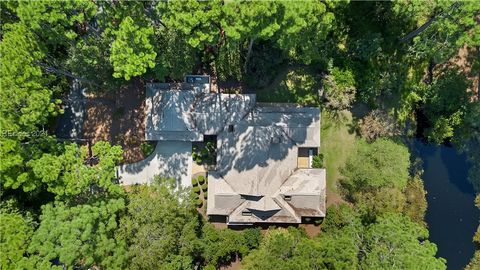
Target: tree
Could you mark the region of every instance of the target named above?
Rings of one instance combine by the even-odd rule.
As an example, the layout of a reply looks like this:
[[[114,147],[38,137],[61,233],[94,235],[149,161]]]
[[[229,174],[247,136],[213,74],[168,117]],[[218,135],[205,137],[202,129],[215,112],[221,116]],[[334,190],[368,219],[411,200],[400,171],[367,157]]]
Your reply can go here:
[[[41,44],[33,33],[22,23],[4,25],[3,39],[0,45],[0,77],[2,78],[0,104],[0,126],[2,133],[0,140],[0,176],[3,188],[21,188],[25,191],[32,191],[37,187],[35,178],[32,178],[31,172],[26,168],[25,163],[32,158],[38,158],[45,150],[54,151],[52,138],[48,136],[43,127],[50,120],[63,111],[59,108],[60,100],[55,100],[53,94],[59,90],[54,84],[52,76],[47,76],[37,64],[46,57]]]
[[[227,38],[231,39],[235,42],[242,42],[247,41],[248,46],[243,68],[246,71],[255,40],[267,40],[273,37],[275,33],[279,30],[281,26],[279,21],[283,12],[282,6],[278,3],[273,1],[258,2],[253,5],[248,1],[228,1],[224,6],[225,17],[227,21],[223,27]]]
[[[33,233],[33,229],[31,225],[20,213],[7,213],[3,211],[0,214],[0,251],[0,261],[3,269],[17,269],[18,264],[22,259],[27,250],[27,248],[31,240]]]
[[[424,108],[425,114],[428,119],[430,126],[426,131],[427,137],[437,143],[441,143],[445,140],[450,139],[455,135],[455,131],[461,126],[463,117],[467,109],[470,94],[466,91],[469,85],[464,75],[455,70],[449,70],[438,78],[436,78],[427,93]]]
[[[69,42],[78,37],[79,30],[84,22],[92,17],[97,11],[94,3],[87,1],[67,1],[63,2],[47,1],[23,1],[18,3],[16,10],[16,14],[22,23],[38,37],[39,41],[41,40],[53,48],[59,46],[67,46]],[[53,49],[51,53],[57,53]]]
[[[401,190],[406,186],[408,179],[408,169],[410,164],[409,159],[410,156],[407,148],[403,145],[391,140],[379,139],[374,142],[369,144],[364,141],[359,141],[357,147],[357,151],[352,153],[348,158],[345,165],[341,170],[344,177],[341,184],[351,195],[357,192],[370,191],[385,187],[397,188]]]
[[[157,65],[153,68],[152,72],[155,78],[162,79],[166,77],[177,80],[183,80],[185,75],[186,74],[190,74],[194,68],[194,66],[198,60],[197,51],[186,42],[188,36],[178,31],[172,29],[168,29],[164,27],[160,27],[156,29],[155,37],[156,36],[157,47],[159,48],[156,61]]]
[[[61,202],[43,205],[39,228],[35,231],[28,249],[30,255],[36,263],[61,266],[67,269],[72,269],[98,267],[112,269],[123,268],[125,257],[125,242],[115,238],[118,231],[118,218],[125,206],[123,199],[113,199],[102,201],[70,207]]]
[[[373,110],[360,120],[359,125],[360,134],[363,138],[369,142],[372,142],[376,139],[382,137],[391,137],[400,134],[399,130],[398,125],[395,119],[383,110]]]
[[[194,265],[194,259],[199,249],[199,240],[196,234],[200,226],[195,207],[189,191],[182,188],[176,188],[174,179],[161,178],[157,177],[153,185],[133,187],[132,191],[128,193],[129,201],[126,215],[122,218],[119,233],[128,245],[128,269],[192,269]]]
[[[1,59],[0,74],[2,78],[1,91],[2,89],[1,102],[2,130],[20,131],[35,131],[39,125],[45,124],[51,115],[56,116],[58,111],[52,99],[53,91],[44,86],[49,80],[44,75],[37,63],[46,56],[40,49],[41,44],[38,44],[33,34],[22,24],[17,23],[4,26],[5,32],[0,47]]]
[[[154,68],[155,64],[156,52],[154,51],[154,47],[151,43],[153,33],[153,29],[149,26],[137,25],[129,15],[120,23],[119,29],[115,33],[115,40],[112,44],[110,60],[114,68],[114,72],[113,76],[116,78],[124,77],[128,81],[132,77],[144,74],[147,70],[147,68]]]
[[[334,67],[330,69],[329,74],[324,77],[323,82],[323,93],[324,105],[327,110],[339,112],[340,111],[350,108],[355,99],[356,90],[355,85],[355,81],[354,76],[352,72],[348,70],[341,70],[338,68]]]
[[[186,35],[188,44],[193,47],[202,50],[213,49],[214,46],[220,45],[223,38],[223,31],[221,23],[223,19],[223,14],[221,2],[216,0],[212,1],[205,1],[189,0],[187,1],[173,1],[159,2],[156,8],[159,14],[161,14],[161,20],[168,29],[175,29]]]
[[[32,170],[35,176],[47,185],[47,190],[55,194],[60,199],[77,199],[89,200],[96,195],[108,194],[113,195],[117,195],[122,194],[122,189],[116,182],[116,178],[115,169],[122,157],[122,150],[120,146],[112,146],[107,142],[97,142],[92,148],[92,156],[89,156],[88,149],[85,145],[80,147],[75,144],[66,144],[63,151],[60,155],[56,155],[48,153],[43,154],[41,158],[34,160],[30,160],[27,164]]]
[[[306,64],[321,61],[326,62],[328,59],[324,56],[328,55],[327,50],[321,48],[327,48],[335,45],[328,42],[327,38],[334,27],[334,21],[335,17],[333,12],[327,11],[328,7],[333,8],[336,4],[333,2],[329,3],[325,3],[321,1],[307,1],[303,2],[295,1],[279,1],[284,9],[284,14],[280,21],[280,27],[276,37],[276,41],[279,47],[288,54],[291,58]]]
[[[426,193],[422,180],[419,176],[415,176],[411,179],[410,179],[405,190],[406,204],[403,211],[406,216],[410,217],[411,220],[421,225],[425,225],[424,219],[427,208],[427,202],[425,197]]]
[[[362,268],[371,269],[446,269],[445,259],[441,258],[436,258],[435,255],[437,250],[436,245],[428,241],[428,230],[420,225],[412,222],[406,217],[396,214],[388,214],[377,219],[377,222],[367,227],[364,237],[365,237],[364,247],[365,253],[362,258],[360,264]]]
[[[405,196],[399,188],[384,187],[374,190],[370,191],[360,192],[354,193],[352,197],[355,204],[359,208],[359,212],[363,213],[364,219],[368,219],[375,220],[376,217],[386,213],[402,213],[404,209],[406,204],[406,200]]]
[[[346,219],[343,227],[334,225],[327,231],[322,233],[315,238],[310,239],[300,230],[294,228],[282,229],[272,229],[268,231],[258,249],[252,251],[243,259],[242,264],[245,269],[355,269],[358,264],[359,242],[360,238],[357,237],[359,221],[358,217],[354,217],[342,207],[341,211]],[[328,216],[333,218],[333,214]]]
[[[418,58],[428,59],[432,59],[434,63],[442,63],[457,53],[458,49],[466,45],[470,47],[478,46],[480,43],[480,27],[476,21],[480,7],[479,3],[475,1],[471,1],[455,3],[442,1],[435,1],[430,5],[426,5],[421,1],[412,1],[410,5],[405,5],[401,1],[394,4],[397,12],[401,12],[406,9],[408,15],[417,19],[417,25],[423,24],[417,30],[404,37],[402,41],[406,42],[413,38],[413,44],[410,48],[410,52]]]
[[[279,229],[269,230],[264,239],[257,250],[252,251],[249,255],[244,258],[242,265],[244,269],[306,269],[307,262],[298,256],[295,256],[295,251],[299,243],[306,238],[305,234],[301,231],[294,228],[287,229]]]
[[[235,260],[239,256],[248,254],[249,249],[252,245],[252,242],[255,245],[256,240],[247,242],[241,232],[237,232],[229,229],[216,230],[212,224],[206,223],[202,228],[201,234],[202,256],[207,266],[209,265],[217,268],[221,265],[227,264]]]

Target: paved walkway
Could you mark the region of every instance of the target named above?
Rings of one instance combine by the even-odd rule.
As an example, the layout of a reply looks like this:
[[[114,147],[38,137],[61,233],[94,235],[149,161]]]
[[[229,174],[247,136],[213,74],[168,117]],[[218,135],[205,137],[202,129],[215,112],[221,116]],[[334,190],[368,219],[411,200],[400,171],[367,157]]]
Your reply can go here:
[[[158,141],[154,152],[148,157],[140,162],[123,165],[118,168],[118,174],[120,178],[120,182],[124,185],[142,184],[146,184],[150,183],[155,175],[157,175],[176,178],[178,184],[180,184],[185,187],[191,186],[192,159],[191,155],[192,147],[192,142],[176,141]]]

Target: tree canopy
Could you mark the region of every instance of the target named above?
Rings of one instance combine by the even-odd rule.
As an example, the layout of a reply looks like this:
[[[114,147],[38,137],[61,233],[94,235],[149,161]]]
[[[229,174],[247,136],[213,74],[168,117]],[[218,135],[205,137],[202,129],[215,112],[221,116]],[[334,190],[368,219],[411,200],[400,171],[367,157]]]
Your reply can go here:
[[[230,0],[144,1],[73,1],[0,1],[1,28],[0,33],[0,185],[0,260],[2,269],[216,269],[238,260],[247,269],[445,269],[445,260],[435,257],[437,247],[429,241],[424,219],[427,207],[420,169],[416,168],[406,145],[415,135],[435,144],[451,143],[466,153],[472,164],[468,179],[480,190],[480,96],[478,83],[480,34],[478,1],[461,2],[404,0],[392,2],[380,1],[234,1]],[[336,117],[331,126],[340,125],[344,130],[335,143],[353,143],[352,150],[342,147],[332,155],[316,155],[314,167],[327,167],[328,188],[343,204],[329,207],[319,235],[309,238],[301,228],[271,228],[262,232],[259,228],[236,230],[215,228],[203,215],[204,208],[197,209],[188,188],[175,187],[171,179],[159,177],[149,186],[122,187],[116,175],[117,166],[122,163],[122,148],[109,142],[80,137],[71,142],[55,136],[58,118],[70,104],[69,93],[75,84],[89,91],[80,102],[87,107],[96,105],[96,99],[102,100],[133,88],[143,90],[146,83],[181,82],[186,74],[211,75],[213,88],[220,93],[255,93],[259,102],[295,103],[299,105],[320,107],[323,115]],[[478,251],[470,266],[474,270],[479,260]],[[348,126],[341,116],[352,114]],[[83,141],[97,141],[92,145]]]

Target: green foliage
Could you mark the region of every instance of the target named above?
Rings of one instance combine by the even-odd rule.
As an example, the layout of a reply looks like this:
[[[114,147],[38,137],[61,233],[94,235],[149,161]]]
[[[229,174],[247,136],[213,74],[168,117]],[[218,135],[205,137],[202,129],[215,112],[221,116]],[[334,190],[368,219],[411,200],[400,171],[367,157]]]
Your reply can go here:
[[[115,239],[118,229],[117,219],[120,213],[124,209],[125,205],[123,199],[112,199],[107,201],[100,201],[89,204],[73,206],[71,207],[60,202],[54,204],[47,204],[42,207],[42,214],[40,217],[40,226],[35,232],[28,248],[29,254],[41,263],[50,265],[52,261],[56,260],[67,269],[86,268],[92,267],[95,265],[104,268],[123,268],[125,257],[125,242],[120,240]]]
[[[280,27],[276,37],[278,46],[284,51],[288,53],[289,57],[300,62],[307,64],[314,62],[326,62],[327,50],[321,48],[327,48],[333,45],[328,41],[327,37],[334,28],[334,21],[335,17],[334,13],[327,10],[327,3],[316,1],[308,1],[304,2],[294,1],[279,1],[284,11],[283,16],[280,20]]]
[[[261,89],[269,86],[281,72],[280,68],[282,68],[287,59],[283,51],[273,46],[273,42],[269,41],[259,41],[253,45],[251,60],[245,71],[245,81],[248,87],[255,89]],[[258,92],[258,96],[265,92]],[[268,100],[266,97],[262,100]]]
[[[315,106],[319,104],[320,77],[304,69],[295,69],[297,70],[288,71],[280,82],[272,87],[272,89],[267,88],[260,91],[258,95],[258,100],[264,102],[276,102],[287,103],[285,102],[295,103],[306,106]]]
[[[188,190],[175,188],[174,180],[157,178],[154,185],[134,187],[132,191],[128,193],[129,202],[126,215],[122,217],[118,234],[128,245],[127,253],[128,263],[126,268],[131,269],[192,269],[195,255],[199,247],[196,231],[199,227],[199,221]]]
[[[157,44],[156,47],[160,48],[157,52],[157,57],[156,61],[157,65],[153,68],[154,78],[162,80],[166,77],[177,80],[183,80],[184,76],[191,73],[197,60],[197,51],[187,43],[187,36],[173,29],[156,28],[155,31],[156,31],[155,35]]]
[[[359,251],[352,233],[343,232],[336,234],[322,234],[318,237],[313,239],[308,239],[302,231],[290,227],[288,230],[282,229],[269,230],[264,239],[257,250],[252,251],[242,262],[244,269],[351,269],[357,265],[358,261],[357,255]]]
[[[202,185],[204,184],[206,180],[204,176],[203,175],[199,175],[197,179],[199,184]]]
[[[226,229],[215,229],[212,224],[206,223],[202,229],[201,246],[202,244],[202,255],[206,265],[213,265],[217,267],[220,265],[227,264],[235,260],[237,255],[243,256],[248,254],[250,246],[255,245],[255,239],[252,240],[252,234],[245,238],[242,232]],[[247,233],[251,234],[252,232]]]
[[[198,185],[198,181],[197,178],[192,178],[192,186],[194,187]]]
[[[203,1],[189,0],[187,1],[172,1],[160,2],[157,6],[158,13],[161,14],[163,23],[169,28],[175,29],[184,34],[187,39],[188,44],[193,47],[202,49],[208,46],[212,46],[220,42],[220,28],[219,24],[222,20],[222,13],[220,1]]]
[[[0,262],[2,266],[1,269],[17,269],[18,263],[22,260],[24,253],[25,253],[33,235],[33,229],[31,225],[23,216],[17,213],[4,213],[3,210],[0,214],[0,251]]]
[[[427,202],[425,197],[426,193],[424,189],[423,180],[416,176],[409,181],[405,190],[406,204],[404,210],[405,215],[409,217],[413,221],[423,225],[425,224],[424,219],[425,214],[427,209]]]
[[[208,187],[208,184],[206,183],[204,183],[201,187],[203,191],[207,191]]]
[[[325,100],[324,104],[327,109],[333,111],[339,111],[344,110],[349,108],[354,101],[356,92],[354,74],[349,70],[341,70],[338,68],[334,67],[329,70],[329,75],[325,76],[323,80],[324,89],[323,96]]]
[[[5,32],[0,47],[1,62],[0,69],[0,75],[2,79],[1,90],[2,91],[0,112],[2,117],[1,124],[2,130],[20,131],[35,131],[38,125],[46,124],[47,120],[50,115],[56,115],[57,111],[54,102],[52,102],[52,90],[44,86],[49,80],[43,74],[42,69],[36,64],[46,56],[40,49],[40,45],[36,40],[34,35],[22,24],[12,24],[3,26]]]
[[[75,26],[83,23],[97,12],[95,4],[87,1],[71,1],[61,2],[39,1],[21,1],[16,9],[16,13],[22,23],[23,23],[37,35],[46,41],[47,44],[55,45],[58,44],[67,45],[68,42],[74,39],[78,36]]]
[[[155,147],[152,143],[148,142],[142,142],[142,144],[140,146],[142,152],[144,157],[146,157],[153,153]]]
[[[104,193],[115,195],[122,194],[123,190],[116,182],[116,176],[115,169],[122,158],[122,150],[120,146],[112,146],[107,142],[98,142],[92,146],[92,156],[98,158],[98,164],[85,164],[88,157],[88,150],[86,146],[79,147],[75,144],[65,144],[63,152],[59,155],[54,155],[49,153],[43,154],[41,158],[34,160],[30,160],[27,165],[32,168],[34,175],[47,185],[47,189],[59,198],[66,199],[77,199],[82,198],[87,200],[92,198],[96,194],[100,195]]]
[[[204,143],[202,143],[198,145],[193,146],[192,153],[192,157],[195,162],[199,165],[203,165],[205,164],[209,165],[217,163],[216,162],[216,141],[207,141]]]
[[[1,267],[8,269],[123,269],[215,269],[240,257],[246,269],[444,269],[444,260],[435,258],[436,247],[427,241],[427,231],[422,227],[426,204],[424,187],[418,178],[408,180],[409,154],[404,146],[382,138],[394,136],[386,129],[392,121],[407,124],[414,119],[414,110],[424,110],[429,126],[424,135],[437,142],[451,140],[464,149],[473,165],[469,177],[476,187],[480,186],[479,104],[466,92],[470,85],[463,74],[452,69],[453,61],[439,69],[434,65],[448,60],[463,46],[469,50],[479,45],[478,3],[474,1],[457,3],[434,1],[428,5],[421,1],[380,2],[288,1],[203,1],[189,0],[146,2],[122,1],[36,1],[0,3],[2,21],[0,53],[1,100],[0,107],[0,128],[13,134],[0,137],[0,171],[2,194],[17,199],[20,205],[39,207],[54,194],[56,202],[44,205],[38,229],[34,230],[30,216],[2,210],[0,214]],[[320,236],[310,239],[299,229],[270,229],[263,240],[259,229],[234,230],[216,230],[211,224],[204,224],[195,207],[203,205],[208,196],[205,178],[192,179],[193,192],[175,187],[174,180],[157,178],[152,186],[133,187],[131,193],[125,194],[117,182],[115,169],[122,157],[121,148],[101,142],[94,145],[91,151],[97,159],[89,159],[87,148],[60,143],[46,133],[31,135],[41,130],[53,130],[54,117],[62,113],[60,98],[73,77],[92,92],[119,88],[134,76],[141,81],[181,80],[184,75],[193,72],[206,72],[221,80],[234,80],[258,92],[258,101],[294,102],[303,105],[323,105],[331,111],[349,109],[356,97],[374,107],[383,109],[391,119],[373,119],[367,129],[373,136],[365,136],[372,144],[361,142],[342,166],[356,139],[350,132],[352,119],[322,129],[325,163],[320,156],[314,158],[314,167],[327,167],[330,190],[335,190],[340,166],[344,177],[341,184],[354,205],[329,208]],[[202,148],[193,151],[193,159],[200,164],[216,163],[215,144],[208,141]],[[432,24],[412,39],[401,41],[404,36],[435,16]],[[469,267],[476,270],[479,259],[478,251]],[[472,72],[476,72],[478,61],[466,58],[467,66],[473,61]],[[154,148],[142,143],[144,155]],[[128,196],[126,209],[121,198]]]
[[[367,227],[364,236],[366,240],[364,243],[364,249],[368,252],[361,262],[361,267],[367,269],[446,269],[445,259],[441,258],[436,258],[435,255],[437,250],[436,245],[428,241],[428,230],[420,225],[412,222],[406,217],[391,214],[379,218],[377,222]]]
[[[397,188],[392,188],[384,187],[376,190],[355,193],[352,197],[360,211],[363,215],[365,220],[375,220],[376,217],[386,213],[401,213],[404,209],[406,204],[406,200],[405,196],[402,191]]]
[[[112,44],[110,60],[114,68],[113,76],[116,78],[124,77],[127,82],[132,77],[144,74],[147,70],[147,68],[154,68],[155,64],[156,53],[150,40],[154,30],[148,26],[137,25],[131,17],[127,16],[121,23],[118,31],[115,32],[116,39]]]
[[[385,187],[397,188],[403,190],[407,184],[408,178],[409,158],[410,156],[407,148],[403,145],[390,140],[383,139],[379,139],[370,144],[363,141],[359,141],[357,147],[357,151],[351,154],[342,170],[342,174],[346,177],[342,181],[342,186],[351,194],[361,191],[370,191]]]
[[[359,132],[362,137],[368,142],[372,142],[376,139],[382,137],[386,138],[395,136],[400,134],[397,121],[389,114],[383,110],[373,110],[359,121]]]
[[[435,1],[426,7],[422,1],[412,1],[413,10],[408,10],[407,7],[402,7],[402,2],[396,2],[397,10],[407,9],[408,15],[417,19],[420,24],[426,21],[425,18],[435,16],[436,20],[423,32],[413,39],[413,45],[409,48],[413,56],[420,58],[431,58],[437,63],[441,63],[447,60],[455,54],[459,49],[465,45],[470,46],[478,46],[480,43],[480,27],[476,21],[476,17],[480,8],[480,4],[475,1],[469,1],[458,3],[454,3],[446,1]]]
[[[319,155],[314,156],[312,160],[312,168],[324,168],[324,158],[323,154],[317,154]]]
[[[462,123],[462,118],[466,111],[469,98],[469,93],[466,91],[469,84],[464,75],[453,70],[452,70],[436,79],[428,91],[425,103],[425,114],[429,121],[431,128],[427,130],[427,137],[435,142],[440,143],[447,139],[451,138],[455,135],[454,132]]]
[[[480,251],[476,250],[473,257],[469,263],[465,268],[465,270],[472,270],[479,269],[480,267]]]

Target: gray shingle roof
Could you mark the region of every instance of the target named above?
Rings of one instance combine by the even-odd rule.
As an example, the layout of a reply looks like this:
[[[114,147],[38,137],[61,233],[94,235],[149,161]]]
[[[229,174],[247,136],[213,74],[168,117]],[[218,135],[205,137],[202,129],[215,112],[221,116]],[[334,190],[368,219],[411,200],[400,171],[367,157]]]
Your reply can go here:
[[[208,182],[209,195],[207,205],[207,215],[228,215],[229,224],[243,224],[261,222],[300,223],[302,217],[325,217],[325,169],[297,169],[298,147],[320,147],[320,108],[300,107],[289,104],[256,104],[254,95],[245,95],[208,93],[205,88],[183,85],[176,91],[162,84],[147,85],[146,118],[146,139],[166,141],[202,141],[204,135],[217,135],[217,171],[209,171]]]

